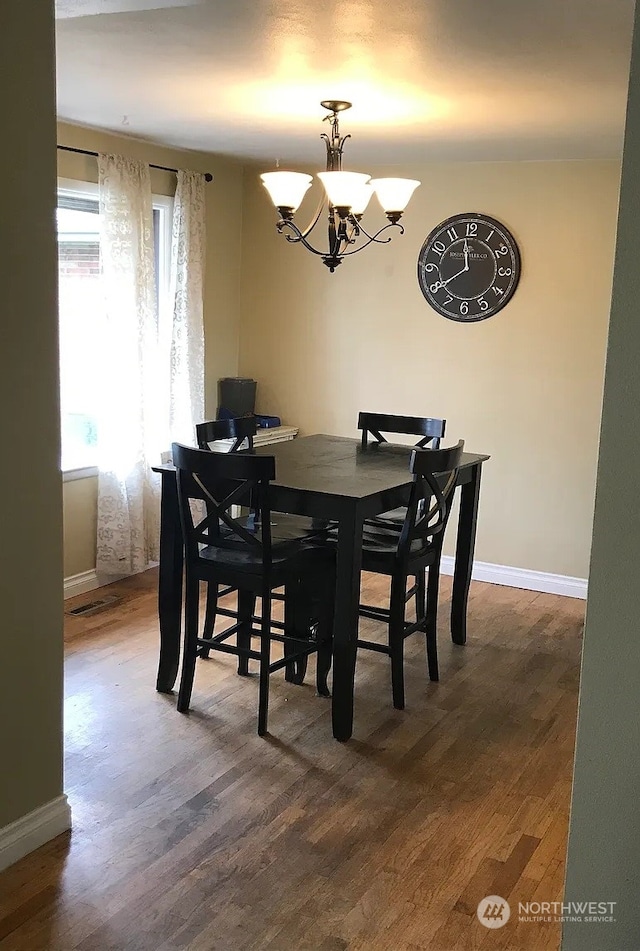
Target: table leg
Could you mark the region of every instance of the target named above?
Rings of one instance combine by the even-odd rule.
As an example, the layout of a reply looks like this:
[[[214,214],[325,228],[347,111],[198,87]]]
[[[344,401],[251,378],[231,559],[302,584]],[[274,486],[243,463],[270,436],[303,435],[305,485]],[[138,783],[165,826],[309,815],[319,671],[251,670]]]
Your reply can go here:
[[[476,532],[481,470],[481,465],[477,464],[472,467],[471,480],[462,485],[456,548],[451,611],[451,634],[453,642],[461,645],[466,642],[466,625],[468,596],[472,571]]]
[[[351,738],[353,726],[354,681],[357,645],[358,615],[360,592],[360,574],[362,554],[362,518],[351,512],[339,521],[337,547],[337,565],[333,655],[333,684],[332,717],[334,737],[342,742]]]
[[[158,601],[160,636],[160,653],[156,687],[158,691],[167,693],[171,692],[176,680],[179,665],[182,601],[183,545],[179,516],[177,488],[175,473],[162,474],[160,546]]]

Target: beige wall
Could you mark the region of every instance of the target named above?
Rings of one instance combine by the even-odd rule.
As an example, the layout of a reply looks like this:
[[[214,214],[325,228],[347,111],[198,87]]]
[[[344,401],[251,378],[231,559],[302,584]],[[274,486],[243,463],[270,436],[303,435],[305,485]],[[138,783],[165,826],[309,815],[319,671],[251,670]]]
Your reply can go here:
[[[63,548],[64,554],[64,577],[68,578],[77,574],[95,569],[96,561],[97,499],[97,476],[65,482],[63,486],[64,540]]]
[[[2,543],[0,547],[0,669],[2,676],[0,702],[0,828],[57,798],[62,792],[62,516],[59,464],[59,427],[57,357],[55,208],[53,2],[25,3],[21,0],[3,0],[0,36],[0,84],[3,90],[3,142],[12,146],[0,149],[0,179],[4,184],[0,230],[0,283],[1,289],[0,406],[4,460],[0,476]]]
[[[203,153],[174,150],[139,140],[60,123],[58,127],[58,143],[94,151],[118,152],[147,162],[173,167],[182,167],[214,173],[214,181],[207,185],[207,207],[206,211],[207,251],[204,307],[206,412],[213,415],[217,405],[216,383],[219,377],[236,374],[238,357],[240,264],[242,199],[242,166],[238,163]],[[64,572],[66,577],[95,568],[96,500],[96,479],[67,482],[64,488]],[[63,178],[97,182],[97,164],[95,158],[58,150],[58,175]],[[175,174],[152,169],[152,188],[155,194],[173,195],[175,188]]]
[[[637,5],[631,70],[604,395],[590,581],[583,652],[572,807],[567,866],[565,901],[616,901],[612,923],[566,923],[562,947],[567,951],[617,951],[640,948],[640,813],[637,802],[640,785],[640,657],[638,576],[640,565],[640,374],[637,367],[640,345],[638,248],[640,244],[640,192],[637,185],[640,160],[640,5]]]
[[[465,437],[468,450],[492,454],[483,482],[476,558],[483,561],[579,577],[587,576],[604,357],[610,295],[620,165],[606,162],[430,165],[374,171],[378,174],[400,174],[423,180],[406,213],[405,232],[386,247],[373,247],[344,262],[332,276],[319,260],[300,247],[288,245],[275,231],[275,214],[253,168],[245,172],[240,373],[259,380],[259,407],[307,431],[354,435],[358,409],[447,417],[450,439]],[[522,253],[522,279],[511,304],[487,321],[464,325],[441,318],[427,305],[416,283],[416,259],[422,243],[431,228],[451,214],[468,211],[485,212],[503,221],[514,233]]]

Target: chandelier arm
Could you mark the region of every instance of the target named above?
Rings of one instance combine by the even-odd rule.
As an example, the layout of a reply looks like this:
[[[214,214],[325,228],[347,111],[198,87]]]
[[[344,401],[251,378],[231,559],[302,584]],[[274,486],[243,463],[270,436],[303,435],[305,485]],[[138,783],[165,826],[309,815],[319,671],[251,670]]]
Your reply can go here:
[[[365,235],[368,239],[367,241],[358,247],[350,251],[343,251],[341,254],[342,257],[352,255],[364,249],[372,243],[388,244],[392,239],[392,235],[380,240],[378,236],[391,227],[399,229],[400,233],[404,235],[404,228],[398,223],[391,223],[384,226],[374,235],[370,235],[360,226],[359,231]]]
[[[307,241],[306,236],[297,226],[292,220],[281,219],[277,224],[277,229],[280,234],[286,227],[293,232],[293,235],[285,234],[285,239],[290,242],[297,243],[301,243],[311,252],[319,256],[325,256],[326,252],[318,250]]]
[[[277,228],[280,233],[286,228],[293,232],[293,235],[285,235],[286,240],[295,243],[301,243],[310,251],[318,256],[324,257],[328,256],[337,257],[350,256],[366,248],[372,243],[388,244],[391,240],[391,236],[380,240],[379,235],[391,228],[397,228],[402,235],[405,229],[398,223],[391,223],[384,226],[374,235],[370,235],[359,225],[356,231],[356,238],[359,233],[365,234],[367,241],[351,251],[341,250],[342,240],[336,234],[336,241],[332,243],[328,252],[316,249],[307,239],[306,235],[290,220],[283,219],[277,223]]]
[[[277,229],[281,234],[285,228],[291,231],[293,235],[285,234],[286,241],[297,243],[302,243],[306,248],[317,256],[326,257],[341,257],[353,255],[366,248],[372,243],[388,244],[391,240],[391,236],[382,239],[378,238],[382,233],[391,228],[397,228],[403,235],[404,229],[400,223],[390,223],[384,226],[371,236],[360,224],[354,226],[349,239],[351,243],[351,237],[355,234],[354,241],[361,233],[367,238],[366,242],[350,251],[341,250],[341,246],[345,238],[336,233],[335,239],[330,245],[328,252],[316,249],[307,239],[310,229],[303,233],[292,220],[281,219],[277,224]]]
[[[374,235],[370,235],[362,225],[358,223],[358,230],[368,238],[369,242],[376,241],[378,236],[389,228],[394,227],[399,228],[400,234],[404,234],[404,227],[398,222],[392,222],[385,225]],[[376,243],[387,243],[392,239],[390,237]]]
[[[335,211],[329,203],[328,228],[328,239],[329,255],[335,258],[339,255],[340,247],[339,231],[336,227],[335,215]]]
[[[298,229],[296,225],[297,231],[306,238],[313,231],[319,220],[325,205],[325,198],[321,197],[318,204],[316,212],[309,225],[304,229]]]

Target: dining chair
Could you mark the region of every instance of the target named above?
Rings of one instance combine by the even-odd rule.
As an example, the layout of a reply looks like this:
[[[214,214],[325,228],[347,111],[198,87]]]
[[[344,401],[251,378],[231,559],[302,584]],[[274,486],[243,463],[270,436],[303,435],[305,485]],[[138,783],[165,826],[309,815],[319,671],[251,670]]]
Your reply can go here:
[[[205,421],[196,425],[196,440],[199,448],[203,450],[212,450],[212,444],[233,440],[228,449],[218,449],[213,451],[237,452],[246,449],[253,449],[253,440],[257,430],[256,419],[253,415],[248,417],[229,418]],[[220,588],[216,585],[208,584],[207,589],[204,629],[205,638],[213,632],[218,615],[237,618],[237,611],[231,608],[219,606],[219,600],[235,591],[231,585]],[[209,650],[203,647],[198,655],[208,659]]]
[[[388,441],[383,433],[390,435],[409,435],[421,437],[415,447],[438,449],[445,434],[446,419],[400,416],[379,413],[359,412],[358,427],[362,432],[361,443],[363,450],[374,450]],[[366,520],[365,528],[385,527],[400,532],[407,513],[406,506],[401,506]],[[425,579],[423,571],[416,579],[416,584],[405,593],[407,602],[414,596],[425,599]],[[373,436],[374,442],[370,444],[368,440],[369,435]]]
[[[382,433],[421,436],[415,447],[424,448],[429,444],[429,448],[438,449],[445,432],[447,421],[443,419],[399,416],[364,412],[359,412],[358,427],[362,432],[361,445],[364,450],[377,447],[388,441]],[[399,507],[368,520],[366,524],[389,525],[400,530],[406,514],[406,507]],[[375,441],[370,447],[368,440],[369,433],[373,436]]]
[[[328,546],[321,544],[308,519],[270,511],[270,483],[275,477],[275,457],[239,453],[217,453],[173,443],[172,454],[177,473],[178,498],[185,553],[185,623],[183,664],[177,704],[179,712],[189,711],[197,656],[201,648],[237,655],[239,675],[249,675],[249,660],[259,662],[258,735],[267,733],[269,675],[317,652],[317,693],[327,694],[326,678],[330,665],[333,618],[334,554]],[[199,599],[200,581],[212,586],[227,584],[238,590],[239,606],[237,621],[219,633],[199,633]],[[273,631],[271,614],[272,590],[284,586],[288,605],[282,634]],[[254,519],[231,515],[236,505],[252,506]],[[271,648],[273,640],[283,644],[285,656],[272,662]],[[252,614],[255,596],[261,597],[262,607],[258,626]],[[260,650],[252,649],[252,636],[260,637]]]
[[[196,437],[199,448],[205,450],[233,452],[253,449],[257,428],[255,415],[244,417],[230,418],[206,421],[196,425]],[[210,583],[207,588],[204,628],[204,638],[209,637],[214,630],[217,617],[222,616],[238,618],[238,609],[220,606],[220,599],[232,593],[237,589],[231,586],[220,587]],[[306,656],[295,661],[286,671],[286,679],[295,683],[302,683],[306,672]],[[213,444],[233,440],[228,449],[214,448]],[[210,650],[203,646],[199,652],[199,656],[205,659],[209,657]],[[272,600],[284,601],[285,597],[282,593],[272,592]],[[272,626],[284,628],[284,622],[272,620]],[[252,617],[255,613],[255,597],[253,601]],[[254,617],[255,622],[259,623],[259,617]]]
[[[450,512],[464,441],[459,441],[456,446],[444,449],[413,449],[410,461],[412,483],[406,513],[399,532],[393,527],[378,525],[365,526],[363,533],[362,570],[389,576],[391,580],[389,608],[360,604],[359,615],[383,621],[388,625],[388,643],[384,644],[358,639],[358,647],[384,653],[390,656],[394,708],[403,709],[405,704],[403,655],[405,638],[418,631],[425,633],[429,677],[433,682],[439,679],[436,632],[440,567],[444,533]],[[410,592],[415,599],[416,621],[406,621],[407,583],[412,575],[417,580]],[[428,583],[424,585],[425,570],[428,570]]]

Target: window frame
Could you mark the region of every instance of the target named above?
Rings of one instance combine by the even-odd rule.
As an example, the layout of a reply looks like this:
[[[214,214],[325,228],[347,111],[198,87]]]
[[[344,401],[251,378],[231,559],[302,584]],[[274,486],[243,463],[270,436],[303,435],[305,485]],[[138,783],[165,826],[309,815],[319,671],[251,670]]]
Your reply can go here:
[[[174,200],[171,196],[152,194],[152,209],[160,212],[159,225],[157,232],[154,226],[154,239],[157,243],[155,254],[158,295],[158,312],[160,320],[164,309],[168,308],[170,285],[172,224]],[[56,198],[61,192],[73,197],[90,197],[99,200],[99,183],[58,177],[57,181]],[[96,477],[98,473],[98,466],[70,467],[65,469],[62,465],[62,446],[60,443],[60,469],[63,482],[67,482]]]

